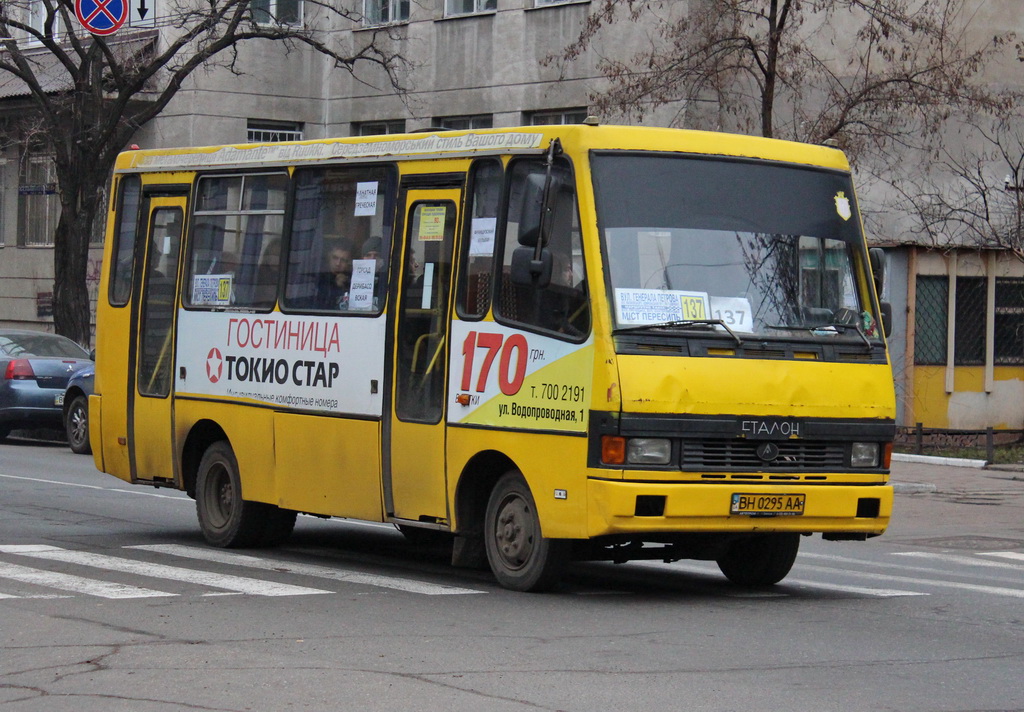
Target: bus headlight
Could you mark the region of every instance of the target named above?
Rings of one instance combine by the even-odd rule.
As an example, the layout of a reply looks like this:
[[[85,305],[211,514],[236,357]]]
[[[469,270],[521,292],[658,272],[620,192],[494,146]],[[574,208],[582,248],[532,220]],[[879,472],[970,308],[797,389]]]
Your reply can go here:
[[[627,445],[626,460],[628,464],[643,465],[667,465],[671,459],[671,440],[662,438],[629,438]]]
[[[851,449],[851,457],[850,466],[856,468],[871,468],[878,467],[878,462],[879,448],[877,443],[853,442]]]

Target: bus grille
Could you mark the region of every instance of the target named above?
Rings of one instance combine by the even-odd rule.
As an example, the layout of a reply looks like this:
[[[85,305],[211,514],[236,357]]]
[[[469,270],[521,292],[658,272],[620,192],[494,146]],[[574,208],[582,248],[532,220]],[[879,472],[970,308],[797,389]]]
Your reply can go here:
[[[843,468],[847,460],[844,444],[796,440],[775,442],[779,449],[779,455],[768,463],[757,456],[756,447],[764,441],[738,440],[717,440],[691,441],[683,440],[681,450],[681,470],[756,471],[819,471]]]

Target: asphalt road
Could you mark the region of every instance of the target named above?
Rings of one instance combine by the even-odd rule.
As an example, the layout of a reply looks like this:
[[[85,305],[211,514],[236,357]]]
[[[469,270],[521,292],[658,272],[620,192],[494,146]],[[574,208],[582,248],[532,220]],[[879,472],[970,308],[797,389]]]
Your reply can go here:
[[[210,549],[200,539],[192,501],[177,492],[133,487],[94,471],[90,458],[72,455],[65,447],[14,441],[0,446],[0,709],[6,712],[225,710],[579,710],[928,710],[1024,710],[1024,478],[1018,473],[896,463],[893,477],[902,484],[890,533],[866,543],[832,543],[806,538],[790,578],[768,590],[749,591],[730,586],[712,564],[698,562],[576,565],[557,593],[536,595],[505,592],[486,573],[452,569],[440,551],[410,545],[389,526],[300,518],[294,538],[281,549],[239,552]]]

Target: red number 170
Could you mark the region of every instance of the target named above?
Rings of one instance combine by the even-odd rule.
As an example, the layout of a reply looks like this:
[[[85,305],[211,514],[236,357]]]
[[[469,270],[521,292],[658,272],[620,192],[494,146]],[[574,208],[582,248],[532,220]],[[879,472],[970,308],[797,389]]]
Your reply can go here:
[[[464,341],[462,351],[464,359],[461,388],[464,392],[470,390],[471,386],[476,349],[486,349],[474,390],[481,393],[485,391],[490,370],[496,357],[501,354],[498,372],[499,385],[502,393],[509,396],[518,393],[522,386],[526,371],[528,348],[526,338],[521,334],[512,334],[506,340],[501,333],[478,333],[471,330]],[[517,352],[514,372],[510,373],[513,352]]]

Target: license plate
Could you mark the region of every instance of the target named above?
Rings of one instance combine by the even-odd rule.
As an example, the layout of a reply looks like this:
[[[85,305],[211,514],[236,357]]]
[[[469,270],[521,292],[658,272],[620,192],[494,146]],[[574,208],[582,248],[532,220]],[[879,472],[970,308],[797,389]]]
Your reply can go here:
[[[735,515],[758,516],[787,516],[802,515],[804,511],[806,494],[765,494],[733,493],[731,501],[730,513]]]
[[[56,406],[62,406],[64,402],[64,395],[65,394],[61,393],[54,396],[54,402]]]

